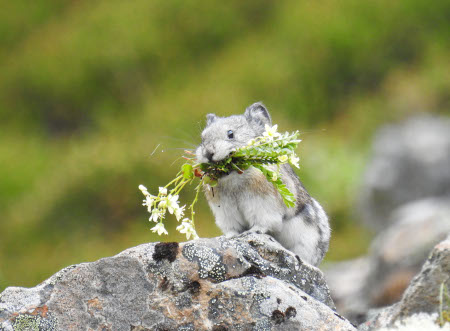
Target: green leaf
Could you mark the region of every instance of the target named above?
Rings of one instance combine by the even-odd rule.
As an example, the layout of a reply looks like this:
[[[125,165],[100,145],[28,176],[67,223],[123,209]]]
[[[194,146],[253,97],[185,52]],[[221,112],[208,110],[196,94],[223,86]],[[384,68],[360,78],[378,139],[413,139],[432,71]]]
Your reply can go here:
[[[203,183],[205,184],[209,184],[211,181],[211,177],[206,175],[204,175],[203,178]]]
[[[182,167],[183,177],[186,179],[192,179],[194,177],[193,168],[191,164],[187,163],[184,163]]]
[[[279,177],[276,181],[272,181],[272,177],[273,171],[270,170],[263,166],[259,164],[252,165],[261,171],[265,176],[267,180],[273,184],[280,194],[286,206],[289,208],[295,207],[295,204],[296,200],[294,195],[286,186]]]
[[[240,147],[227,158],[220,162],[216,163],[206,163],[199,165],[203,172],[211,178],[207,179],[204,177],[203,183],[208,184],[212,186],[216,184],[217,179],[233,171],[241,172],[246,170],[252,166],[260,170],[269,182],[273,184],[280,194],[285,204],[289,207],[295,206],[295,196],[289,191],[280,178],[272,182],[274,172],[266,167],[268,165],[280,165],[279,155],[288,155],[294,154],[300,140],[297,141],[298,131],[291,133],[285,132],[277,140],[267,141],[262,138],[256,138],[254,145]]]
[[[204,177],[203,175],[203,183],[206,184],[210,185],[211,187],[215,187],[217,184],[217,180],[212,178],[209,176],[205,175]]]

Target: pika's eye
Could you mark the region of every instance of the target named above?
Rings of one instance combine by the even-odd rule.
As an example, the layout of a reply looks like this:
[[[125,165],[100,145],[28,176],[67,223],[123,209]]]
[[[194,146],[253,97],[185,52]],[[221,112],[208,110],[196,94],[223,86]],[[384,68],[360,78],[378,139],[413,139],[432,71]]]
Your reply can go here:
[[[229,139],[233,139],[234,138],[234,134],[232,130],[228,130],[227,135]]]

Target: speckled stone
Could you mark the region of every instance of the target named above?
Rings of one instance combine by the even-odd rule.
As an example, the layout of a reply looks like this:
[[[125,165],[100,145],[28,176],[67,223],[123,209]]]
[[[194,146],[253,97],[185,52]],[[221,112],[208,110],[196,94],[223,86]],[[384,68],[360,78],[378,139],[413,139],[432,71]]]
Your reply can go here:
[[[418,313],[439,314],[440,306],[439,294],[442,284],[450,289],[450,233],[447,239],[435,246],[421,270],[419,274],[415,276],[399,302],[382,310],[368,321],[360,325],[359,329],[364,331],[373,330],[377,330],[383,327],[391,326],[396,322]],[[445,302],[443,302],[442,310],[449,310],[450,306]]]
[[[307,264],[266,235],[247,234],[231,239],[221,237],[197,240],[184,243],[150,243],[131,248],[115,256],[101,259],[95,262],[79,264],[63,269],[46,281],[33,288],[10,287],[0,294],[0,331],[33,330],[243,330],[355,330],[351,324],[336,313],[321,271]]]

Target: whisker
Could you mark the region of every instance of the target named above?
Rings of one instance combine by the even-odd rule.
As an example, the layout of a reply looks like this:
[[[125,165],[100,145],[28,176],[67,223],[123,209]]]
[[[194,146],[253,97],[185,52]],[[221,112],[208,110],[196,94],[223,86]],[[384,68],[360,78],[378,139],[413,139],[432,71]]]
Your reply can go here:
[[[174,148],[169,148],[167,149],[174,150],[182,150],[193,151],[196,149],[194,148],[178,147],[172,147]]]
[[[194,136],[192,132],[186,130],[180,129],[182,128],[177,128],[177,132],[179,132],[183,134],[188,137],[192,142],[192,140],[196,140],[198,137],[198,135]]]
[[[203,130],[203,122],[202,124],[199,120],[197,123],[197,130],[198,130],[197,132],[199,136],[200,136],[200,135]]]
[[[151,157],[155,154],[156,150],[160,147],[161,144],[158,144],[149,156],[150,157]]]
[[[170,149],[171,151],[174,150],[192,151],[196,150],[195,149],[191,149],[183,147],[171,147],[164,149],[169,151]]]
[[[188,158],[184,156],[179,156],[181,157],[176,158],[170,165],[171,168],[178,160],[182,158],[188,160],[193,160],[190,158]]]
[[[185,139],[169,136],[162,136],[161,138],[169,139],[173,141],[183,142],[181,143],[186,144],[193,146],[191,147],[195,147],[198,145],[193,143],[192,143],[185,140]]]

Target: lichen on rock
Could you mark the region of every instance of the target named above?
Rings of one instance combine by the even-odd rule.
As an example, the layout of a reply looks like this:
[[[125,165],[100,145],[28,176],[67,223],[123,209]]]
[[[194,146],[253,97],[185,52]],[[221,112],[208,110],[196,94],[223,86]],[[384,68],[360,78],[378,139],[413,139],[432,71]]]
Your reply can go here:
[[[78,330],[82,329],[99,330],[297,330],[355,330],[350,323],[336,314],[327,286],[320,270],[303,262],[276,242],[268,235],[247,234],[233,239],[222,237],[196,240],[185,243],[150,243],[131,248],[115,256],[77,265],[64,269],[43,283],[31,289],[9,287],[3,292],[0,304],[0,330]]]

